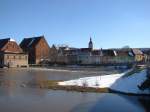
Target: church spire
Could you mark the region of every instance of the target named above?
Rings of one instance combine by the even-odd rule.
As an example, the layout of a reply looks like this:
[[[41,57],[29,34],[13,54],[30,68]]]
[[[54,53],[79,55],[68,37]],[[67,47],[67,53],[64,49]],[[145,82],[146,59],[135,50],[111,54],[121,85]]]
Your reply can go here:
[[[89,40],[88,48],[94,49],[93,48],[93,44],[91,36],[90,38],[90,42]]]

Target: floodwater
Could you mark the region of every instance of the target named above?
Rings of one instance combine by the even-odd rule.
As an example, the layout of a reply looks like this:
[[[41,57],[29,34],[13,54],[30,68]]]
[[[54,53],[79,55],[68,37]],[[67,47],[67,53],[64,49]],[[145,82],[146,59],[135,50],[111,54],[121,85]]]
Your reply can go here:
[[[70,92],[64,91],[45,89],[41,89],[36,87],[22,86],[22,84],[26,84],[28,82],[35,82],[37,83],[42,80],[67,80],[86,76],[97,75],[105,75],[100,73],[103,73],[98,71],[96,72],[86,72],[86,70],[82,71],[75,71],[69,70],[65,71],[57,70],[53,70],[31,69],[22,69],[18,70],[12,69],[0,69],[0,112],[149,112],[150,110],[150,97],[136,96],[130,96],[117,94],[105,93],[92,93]]]

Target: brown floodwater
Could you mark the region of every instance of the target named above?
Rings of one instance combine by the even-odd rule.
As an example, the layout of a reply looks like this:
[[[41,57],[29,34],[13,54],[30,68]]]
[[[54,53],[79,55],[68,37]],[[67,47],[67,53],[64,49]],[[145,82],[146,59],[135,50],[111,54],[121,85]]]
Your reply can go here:
[[[99,75],[105,75],[104,73],[108,74],[111,72],[103,71],[93,71],[88,69],[87,71],[85,70],[81,71],[81,70],[57,70],[35,69],[0,69],[0,112],[149,112],[150,110],[150,98],[145,96],[130,96],[117,94],[105,93],[92,93],[70,92],[64,91],[45,89],[41,89],[36,87],[30,87],[25,85],[26,83],[31,82],[35,82],[37,83],[42,80],[67,80],[86,76]]]

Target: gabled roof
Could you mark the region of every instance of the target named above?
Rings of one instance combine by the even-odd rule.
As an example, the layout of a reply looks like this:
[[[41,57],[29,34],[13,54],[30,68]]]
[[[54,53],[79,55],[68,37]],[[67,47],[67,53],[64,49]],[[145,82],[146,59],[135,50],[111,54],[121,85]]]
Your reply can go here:
[[[102,51],[102,55],[105,56],[115,56],[114,50],[108,49],[103,49]]]
[[[141,48],[140,50],[145,54],[150,55],[150,48]]]
[[[0,39],[0,51],[10,40],[10,38],[6,38],[4,39]]]
[[[39,42],[41,38],[44,38],[44,36],[39,36],[39,37],[25,38],[24,38],[20,44],[21,49],[22,48],[26,48],[33,47]]]
[[[134,48],[132,50],[135,56],[136,55],[143,55],[143,53],[140,49]]]
[[[14,39],[10,38],[6,38],[4,39],[0,39],[0,51],[9,41],[16,42]]]
[[[116,49],[117,55],[118,56],[134,56],[133,51],[132,53],[132,49],[128,48],[126,49]]]
[[[3,52],[3,53],[23,53],[21,48],[20,48],[20,46],[18,46],[18,45],[14,39],[11,39],[11,38],[0,39],[0,52]],[[15,48],[14,46],[16,46]],[[13,47],[13,49],[11,47]],[[13,44],[12,44],[13,43]],[[9,44],[9,45],[8,44]],[[8,45],[8,46],[7,45]]]

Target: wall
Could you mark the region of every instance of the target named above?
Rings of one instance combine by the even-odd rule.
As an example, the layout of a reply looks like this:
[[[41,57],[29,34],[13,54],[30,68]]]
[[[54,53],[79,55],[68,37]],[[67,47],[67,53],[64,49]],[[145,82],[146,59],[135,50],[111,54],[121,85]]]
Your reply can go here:
[[[15,67],[28,66],[28,55],[26,54],[4,54],[4,65],[11,67]]]
[[[50,51],[49,53],[50,49],[49,46],[44,38],[41,38],[41,39],[38,43],[35,48],[35,57],[36,61],[35,64],[39,64],[41,61],[45,60],[49,60],[50,58]]]

